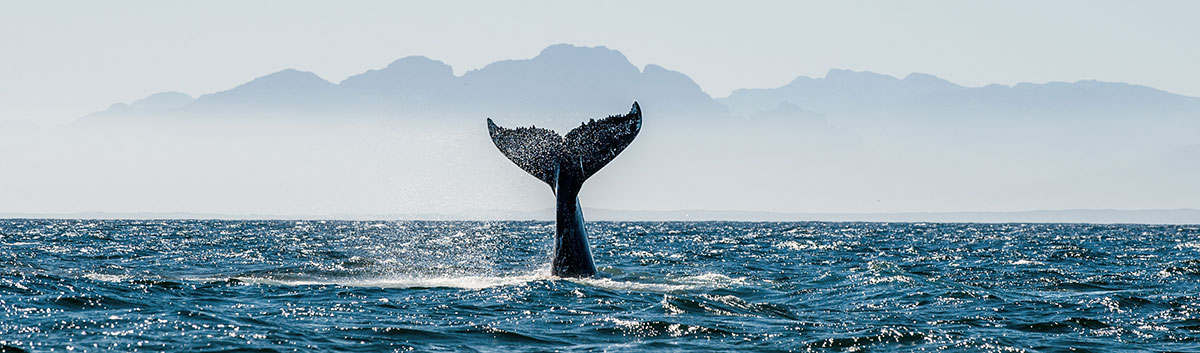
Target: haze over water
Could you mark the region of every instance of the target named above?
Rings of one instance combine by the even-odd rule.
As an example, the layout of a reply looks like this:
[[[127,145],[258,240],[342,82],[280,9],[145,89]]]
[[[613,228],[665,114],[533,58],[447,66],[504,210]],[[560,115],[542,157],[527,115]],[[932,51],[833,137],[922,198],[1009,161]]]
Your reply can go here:
[[[1162,210],[1200,208],[1200,186],[1193,181],[1200,171],[1200,99],[1126,83],[1088,81],[966,87],[923,73],[901,77],[834,69],[819,77],[798,77],[783,87],[735,90],[729,97],[713,98],[685,74],[652,64],[639,68],[614,48],[553,44],[531,58],[501,61],[457,76],[445,63],[422,57],[407,57],[334,83],[309,72],[291,69],[270,73],[223,91],[193,97],[170,91],[115,105],[59,127],[0,122],[0,155],[7,167],[0,184],[0,212],[20,216],[103,212],[148,215],[167,213],[339,218],[369,215],[449,215],[441,218],[490,218],[481,214],[540,210],[553,203],[545,188],[501,158],[487,136],[483,119],[491,117],[501,126],[541,126],[563,133],[589,119],[625,112],[634,100],[646,111],[641,136],[582,190],[585,206],[621,210],[773,211],[783,213],[1001,211],[1084,209]]]

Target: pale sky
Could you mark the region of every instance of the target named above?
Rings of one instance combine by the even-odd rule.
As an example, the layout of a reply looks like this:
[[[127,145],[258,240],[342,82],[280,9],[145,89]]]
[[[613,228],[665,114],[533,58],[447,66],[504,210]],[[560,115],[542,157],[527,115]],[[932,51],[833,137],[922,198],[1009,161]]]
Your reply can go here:
[[[863,70],[899,76],[914,72],[929,73],[968,86],[1091,79],[1142,84],[1185,95],[1200,96],[1200,20],[1200,1],[906,1],[902,2],[694,1],[525,1],[516,3],[472,2],[158,1],[16,1],[0,3],[0,120],[32,120],[45,124],[63,123],[116,102],[128,102],[157,92],[173,90],[196,95],[227,89],[259,76],[287,68],[312,71],[333,83],[404,56],[423,55],[448,63],[460,74],[498,60],[530,58],[550,44],[601,45],[621,51],[636,65],[656,64],[687,74],[714,97],[724,97],[736,88],[777,87],[800,75],[821,76],[831,68]]]

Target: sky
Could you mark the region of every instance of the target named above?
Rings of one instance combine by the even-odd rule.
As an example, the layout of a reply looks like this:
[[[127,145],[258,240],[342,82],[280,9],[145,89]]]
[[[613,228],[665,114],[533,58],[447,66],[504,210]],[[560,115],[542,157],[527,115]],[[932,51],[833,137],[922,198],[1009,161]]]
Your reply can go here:
[[[344,2],[292,1],[48,1],[26,2],[0,2],[0,120],[31,120],[45,125],[67,122],[117,102],[129,102],[160,91],[181,91],[194,96],[226,89],[286,67],[309,71],[335,82],[406,56],[422,55],[448,63],[460,74],[499,60],[533,57],[549,44],[564,43],[588,46],[602,45],[622,52],[636,65],[655,64],[687,74],[714,97],[726,97],[733,89],[782,86],[797,76],[822,76],[831,68],[872,71],[901,77],[911,72],[929,73],[968,86],[1091,79],[1142,84],[1185,95],[1200,96],[1200,45],[1193,44],[1200,35],[1200,1],[915,1],[893,2],[832,1],[824,2],[778,1],[523,1],[518,3],[442,1],[435,2],[354,1]]]

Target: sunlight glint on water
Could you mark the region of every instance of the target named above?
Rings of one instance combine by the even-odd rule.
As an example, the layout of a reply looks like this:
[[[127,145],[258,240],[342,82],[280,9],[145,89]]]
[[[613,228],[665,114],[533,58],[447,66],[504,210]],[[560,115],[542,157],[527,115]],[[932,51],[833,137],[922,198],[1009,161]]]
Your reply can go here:
[[[1200,250],[1194,243],[1200,231],[1196,226],[1013,224],[763,223],[698,222],[593,223],[589,226],[600,278],[562,280],[548,276],[553,222],[167,221],[0,220],[0,342],[6,349],[36,351],[67,348],[127,350],[248,349],[271,351],[335,348],[498,351],[571,349],[590,350],[858,350],[1067,351],[1068,346],[1095,351],[1130,349],[1186,351],[1200,340]]]

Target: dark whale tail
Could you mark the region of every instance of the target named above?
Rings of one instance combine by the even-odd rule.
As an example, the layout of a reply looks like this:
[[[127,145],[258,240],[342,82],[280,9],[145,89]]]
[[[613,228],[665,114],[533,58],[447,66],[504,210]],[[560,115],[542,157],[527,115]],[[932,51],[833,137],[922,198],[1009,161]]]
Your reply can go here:
[[[555,176],[565,169],[572,169],[570,173],[580,175],[580,184],[604,166],[628,146],[640,131],[641,123],[641,113],[639,105],[635,101],[629,114],[608,117],[597,121],[593,120],[572,130],[564,137],[551,130],[535,127],[524,127],[509,129],[497,126],[491,119],[487,119],[490,136],[495,144],[503,154],[521,168],[540,180],[555,188],[558,181]]]
[[[497,126],[491,119],[487,119],[489,133],[494,143],[505,156],[527,172],[550,186],[556,195],[556,218],[557,228],[554,260],[552,271],[555,276],[572,277],[592,276],[596,273],[583,226],[582,213],[578,203],[578,192],[584,182],[612,160],[630,144],[640,131],[641,123],[641,110],[636,101],[628,114],[613,116],[588,122],[562,136],[551,130],[534,127],[525,127],[510,129]]]

